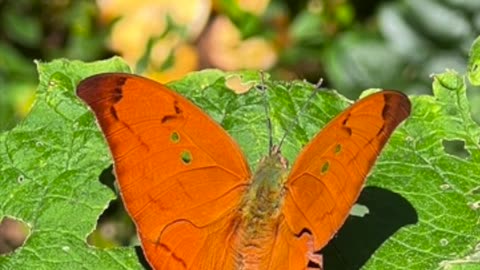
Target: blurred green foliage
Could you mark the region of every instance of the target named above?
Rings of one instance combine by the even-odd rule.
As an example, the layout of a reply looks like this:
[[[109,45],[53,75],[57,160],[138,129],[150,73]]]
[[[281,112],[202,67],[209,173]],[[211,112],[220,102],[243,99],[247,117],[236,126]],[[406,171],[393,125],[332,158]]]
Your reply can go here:
[[[269,71],[276,79],[287,80],[294,78],[304,78],[314,83],[323,78],[325,87],[338,89],[343,95],[355,99],[363,89],[376,87],[402,90],[410,94],[430,93],[431,74],[442,72],[448,68],[465,74],[470,46],[480,31],[480,1],[476,0],[321,0],[271,0],[265,13],[259,16],[240,10],[233,0],[217,0],[218,10],[210,16],[225,14],[234,22],[244,37],[261,36],[268,38],[276,47],[279,59],[276,65]],[[99,10],[94,0],[75,1],[71,0],[55,1],[27,0],[0,0],[0,130],[9,129],[25,116],[31,104],[38,82],[33,60],[48,61],[58,58],[78,59],[88,61],[106,58],[113,54],[107,46],[108,33],[115,20],[108,25],[101,21]],[[474,118],[480,120],[480,106],[475,106],[480,100],[480,91],[469,91]],[[478,81],[478,59],[469,64],[470,76]],[[111,245],[99,243],[105,240],[93,234],[90,240],[99,245]]]
[[[35,67],[33,60],[48,61],[57,58],[64,57],[73,59],[92,60],[105,57],[109,54],[104,47],[104,41],[108,30],[96,27],[97,10],[95,1],[51,1],[29,0],[16,0],[14,1],[0,1],[0,130],[13,127],[28,112],[38,82]]]
[[[348,9],[340,5],[338,9],[354,10],[352,16],[357,17],[351,23],[329,36],[323,35],[323,40],[319,40],[312,46],[307,45],[312,39],[297,39],[295,47],[301,50],[298,54],[305,53],[304,46],[312,50],[310,56],[303,54],[304,61],[314,62],[324,71],[328,84],[354,98],[362,88],[377,87],[401,89],[409,93],[423,93],[430,91],[431,73],[443,72],[448,67],[464,73],[470,44],[480,32],[480,2],[475,0],[466,1],[450,0],[439,1],[431,0],[405,0],[403,1],[369,1],[372,5],[365,11],[366,1],[352,1],[344,3],[351,6]],[[320,32],[329,33],[320,26],[328,26],[328,15],[315,16],[308,10],[301,10],[291,25],[311,24],[301,26],[303,34],[308,29],[316,29]],[[292,59],[289,63],[303,64]],[[306,18],[313,15],[316,20]],[[339,23],[339,17],[333,21]],[[322,37],[318,33],[317,38]],[[315,73],[309,75],[315,77]]]
[[[226,14],[234,22],[245,38],[254,35],[266,36],[277,46],[279,61],[270,71],[278,79],[304,78],[313,82],[323,77],[325,86],[337,89],[350,98],[356,98],[362,89],[373,87],[399,89],[409,93],[425,93],[430,91],[431,74],[441,72],[448,68],[464,73],[470,46],[480,31],[480,0],[401,0],[389,1],[371,0],[367,1],[353,0],[311,0],[307,1],[271,0],[265,13],[259,16],[240,10],[235,0],[217,0],[217,13],[211,15]],[[28,110],[37,82],[33,63],[34,59],[46,61],[62,57],[87,61],[104,58],[113,54],[105,45],[111,25],[101,23],[98,7],[95,1],[58,1],[19,0],[15,1],[0,1],[0,123],[0,130],[12,127]]]

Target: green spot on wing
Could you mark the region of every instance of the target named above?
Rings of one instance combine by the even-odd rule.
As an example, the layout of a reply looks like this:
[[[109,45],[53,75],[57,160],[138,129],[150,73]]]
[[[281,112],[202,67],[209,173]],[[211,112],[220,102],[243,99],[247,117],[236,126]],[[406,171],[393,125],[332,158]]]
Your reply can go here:
[[[174,143],[178,143],[180,140],[180,135],[176,132],[172,132],[171,137],[170,135],[170,140]]]
[[[182,151],[181,155],[181,159],[183,163],[188,165],[189,164],[191,163],[192,159],[191,153],[187,150],[183,150],[185,151]]]
[[[340,144],[338,144],[336,145],[334,150],[335,154],[338,154],[336,155],[340,154],[340,153],[342,149],[342,145]]]
[[[321,174],[323,175],[327,173],[329,169],[329,165],[330,165],[328,161],[326,161],[322,166],[321,170]]]

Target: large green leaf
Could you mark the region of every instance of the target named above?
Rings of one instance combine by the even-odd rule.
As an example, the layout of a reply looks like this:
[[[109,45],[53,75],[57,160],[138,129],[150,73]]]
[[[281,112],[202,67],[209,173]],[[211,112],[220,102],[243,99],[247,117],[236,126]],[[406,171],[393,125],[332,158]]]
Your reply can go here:
[[[129,71],[127,66],[117,58],[110,61],[88,65],[80,62],[61,60],[46,64],[39,63],[40,82],[35,103],[28,117],[15,128],[0,135],[0,213],[0,217],[9,216],[25,222],[31,229],[25,245],[12,254],[0,257],[0,269],[142,269],[132,248],[120,248],[101,250],[87,245],[86,236],[95,228],[98,217],[114,197],[113,193],[98,181],[99,174],[111,162],[102,138],[82,104],[75,96],[74,90],[79,79],[100,72],[115,70]]]
[[[451,72],[435,76],[433,96],[412,96],[413,114],[394,135],[371,175],[359,203],[366,206],[370,213],[363,217],[351,216],[337,238],[324,251],[326,269],[357,269],[363,266],[367,269],[440,269],[445,266],[458,265],[467,267],[476,253],[475,247],[480,244],[479,207],[480,196],[479,165],[479,126],[471,120],[463,76]],[[101,171],[111,163],[108,151],[92,115],[73,93],[79,80],[97,73],[116,71],[128,72],[126,65],[115,57],[109,61],[88,64],[72,61],[61,60],[39,65],[40,83],[35,104],[29,116],[17,127],[0,135],[0,217],[9,216],[22,220],[30,226],[31,233],[25,244],[13,253],[0,257],[0,269],[141,269],[133,248],[100,249],[86,245],[86,237],[94,228],[98,217],[113,198],[112,192],[97,181]],[[261,83],[257,72],[226,73],[216,70],[205,70],[190,75],[179,81],[171,83],[170,87],[183,94],[201,107],[223,126],[239,142],[253,170],[260,158],[267,154],[268,134],[266,127],[265,99],[270,108],[275,144],[289,130],[282,152],[292,163],[299,151],[321,127],[350,103],[334,91],[322,90],[309,101],[305,110],[300,113],[316,86],[301,81],[277,82],[266,79],[267,96],[255,89],[241,95],[234,94],[229,88],[228,79],[239,76],[247,84],[253,85]],[[445,153],[444,140],[464,142],[469,155],[465,158]]]
[[[378,163],[375,172],[369,180],[368,184],[388,189],[399,194],[411,204],[415,210],[419,220],[414,225],[403,228],[384,244],[373,256],[365,268],[370,269],[448,269],[449,264],[455,264],[480,263],[478,256],[478,247],[480,243],[480,216],[479,212],[480,192],[480,130],[477,124],[472,120],[466,94],[465,78],[452,71],[434,76],[433,88],[434,96],[422,96],[412,97],[413,105],[413,112],[411,117],[393,139]],[[452,140],[464,145],[468,157],[464,157],[449,146]],[[394,219],[406,219],[405,209],[397,209],[397,214],[390,217]]]

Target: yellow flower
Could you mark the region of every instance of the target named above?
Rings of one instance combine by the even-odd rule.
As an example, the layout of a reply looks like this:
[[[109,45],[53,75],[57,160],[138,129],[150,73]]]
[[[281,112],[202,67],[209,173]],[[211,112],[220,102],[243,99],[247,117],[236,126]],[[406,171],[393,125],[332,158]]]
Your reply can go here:
[[[198,58],[196,50],[187,43],[195,40],[207,23],[211,8],[211,0],[146,0],[142,1],[122,0],[96,0],[104,19],[108,20],[117,17],[121,17],[113,26],[109,43],[111,48],[118,53],[134,68],[147,52],[149,41],[154,41],[148,60],[146,73],[156,78],[162,78],[163,82],[169,76],[178,76],[187,72],[195,70],[198,66]],[[160,71],[163,75],[156,74]]]
[[[252,69],[268,69],[274,65],[277,61],[277,53],[273,45],[265,39],[261,37],[252,37],[245,40],[241,40],[241,34],[228,18],[219,15],[212,24],[202,45],[202,49],[211,64],[225,70]]]
[[[165,50],[161,48],[157,48],[156,45],[152,50],[152,62],[150,67],[146,69],[145,75],[160,82],[165,83],[171,81],[180,79],[186,74],[194,70],[198,70],[198,54],[196,48],[193,46],[184,43],[179,46],[173,49],[172,54],[173,61],[172,66],[162,69],[158,66],[164,63],[164,61],[158,61],[164,57],[165,57]]]

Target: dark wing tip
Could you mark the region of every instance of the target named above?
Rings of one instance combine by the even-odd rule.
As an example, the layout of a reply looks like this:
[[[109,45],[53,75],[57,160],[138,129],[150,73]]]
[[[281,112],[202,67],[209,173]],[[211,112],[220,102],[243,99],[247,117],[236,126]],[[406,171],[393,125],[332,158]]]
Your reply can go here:
[[[132,75],[120,73],[103,73],[89,77],[83,80],[78,84],[76,92],[77,96],[90,106],[93,111],[97,112],[118,102],[122,97],[122,88],[125,83]]]
[[[384,93],[384,102],[385,102],[382,114],[382,118],[385,120],[389,134],[403,121],[410,115],[411,111],[411,103],[407,95],[401,92],[392,90],[386,90]]]

